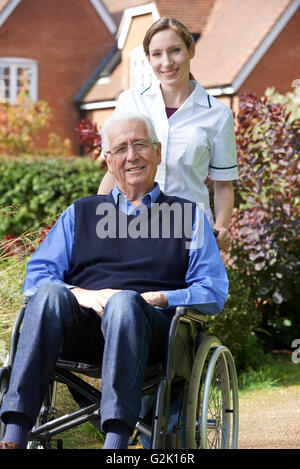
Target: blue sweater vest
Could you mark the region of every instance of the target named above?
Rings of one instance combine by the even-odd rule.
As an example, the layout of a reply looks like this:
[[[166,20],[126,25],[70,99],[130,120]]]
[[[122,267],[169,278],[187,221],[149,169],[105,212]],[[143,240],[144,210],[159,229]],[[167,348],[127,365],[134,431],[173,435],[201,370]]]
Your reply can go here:
[[[74,244],[72,255],[70,271],[65,274],[65,282],[83,288],[95,290],[104,288],[127,289],[138,292],[181,289],[186,287],[185,276],[188,268],[189,254],[186,244],[189,238],[185,236],[184,217],[180,220],[182,236],[178,237],[178,225],[175,231],[171,210],[170,236],[165,237],[162,230],[154,236],[150,236],[153,225],[162,227],[164,212],[159,209],[153,211],[149,209],[142,212],[147,219],[148,235],[141,237],[124,236],[124,222],[126,230],[130,231],[130,225],[138,219],[133,216],[127,216],[121,213],[115,204],[112,194],[105,196],[91,196],[75,201],[75,221]],[[113,210],[110,214],[115,214],[115,220],[111,219],[112,223],[111,228],[116,228],[116,237],[99,235],[99,222],[107,220],[107,211],[101,214],[100,203],[102,208],[108,203]],[[154,205],[160,208],[162,203],[170,205],[174,203],[180,204],[184,216],[184,203],[190,202],[176,197],[170,197],[161,193]],[[192,204],[192,214],[196,205]],[[123,229],[121,234],[120,227],[121,221]],[[138,232],[138,226],[134,232]]]

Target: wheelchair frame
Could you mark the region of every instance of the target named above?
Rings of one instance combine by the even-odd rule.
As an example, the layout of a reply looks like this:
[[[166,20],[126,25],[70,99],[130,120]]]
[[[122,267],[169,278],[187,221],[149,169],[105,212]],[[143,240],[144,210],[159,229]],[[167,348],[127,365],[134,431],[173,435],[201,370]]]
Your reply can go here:
[[[233,358],[228,348],[222,345],[216,337],[204,335],[207,317],[187,307],[177,307],[171,323],[169,334],[167,356],[164,364],[148,368],[145,382],[142,391],[142,395],[155,394],[156,398],[152,418],[152,426],[139,418],[136,425],[137,434],[146,435],[150,440],[150,449],[177,449],[182,447],[182,429],[185,429],[185,447],[189,449],[214,448],[237,448],[239,415],[238,404],[238,388],[236,371]],[[39,414],[36,424],[29,435],[28,448],[51,448],[51,441],[56,440],[58,450],[63,447],[62,440],[56,437],[61,433],[90,420],[99,430],[100,424],[100,409],[101,391],[92,386],[77,374],[100,378],[102,368],[95,366],[58,360],[53,372],[53,376]],[[10,374],[17,347],[19,332],[24,315],[27,299],[24,299],[13,326],[10,342],[8,358],[0,371],[0,407],[9,385]],[[56,386],[58,382],[66,385],[74,392],[80,395],[84,402],[83,407],[70,414],[55,418],[55,402]],[[183,397],[177,423],[172,429],[168,429],[171,401],[171,392],[175,385],[183,386]],[[0,420],[0,440],[5,432],[5,424]],[[183,414],[187,414],[185,424]]]

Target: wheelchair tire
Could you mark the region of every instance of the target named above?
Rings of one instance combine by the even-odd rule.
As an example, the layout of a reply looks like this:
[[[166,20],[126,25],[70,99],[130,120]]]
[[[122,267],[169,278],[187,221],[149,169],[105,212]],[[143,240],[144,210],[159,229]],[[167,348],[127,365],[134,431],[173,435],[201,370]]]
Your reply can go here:
[[[6,392],[7,393],[9,385],[11,369],[7,366],[4,366],[0,368],[0,409],[5,396]],[[0,442],[3,438],[5,433],[6,427],[6,426],[2,420],[0,418]]]
[[[219,339],[212,337],[205,337],[197,350],[192,370],[187,401],[186,432],[186,447],[190,449],[232,449],[237,447],[238,431],[238,389],[236,372],[233,358],[229,350],[220,343]]]

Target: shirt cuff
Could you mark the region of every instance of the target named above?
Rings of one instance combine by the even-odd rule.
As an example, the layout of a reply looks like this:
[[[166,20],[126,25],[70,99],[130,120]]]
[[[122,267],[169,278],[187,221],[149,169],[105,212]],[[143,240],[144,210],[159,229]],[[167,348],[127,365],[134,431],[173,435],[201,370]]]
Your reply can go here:
[[[210,176],[212,180],[220,181],[235,180],[239,179],[238,168],[237,166],[232,168],[215,168],[210,166],[209,171]]]
[[[184,295],[182,294],[181,290],[172,290],[170,291],[161,291],[166,297],[168,302],[168,306],[167,307],[186,306],[184,299]]]

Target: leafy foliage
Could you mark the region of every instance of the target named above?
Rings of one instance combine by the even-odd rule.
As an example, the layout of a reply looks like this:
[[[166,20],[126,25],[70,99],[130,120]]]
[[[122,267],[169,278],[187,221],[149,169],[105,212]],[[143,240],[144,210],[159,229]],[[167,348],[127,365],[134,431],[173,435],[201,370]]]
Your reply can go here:
[[[11,105],[7,102],[0,102],[0,153],[17,155],[21,155],[25,153],[37,153],[38,149],[37,143],[41,132],[47,128],[52,117],[51,109],[45,101],[35,102],[30,98],[25,80],[17,97],[17,101],[15,105]],[[53,132],[48,135],[48,146],[44,151],[45,154],[60,155],[69,155],[71,143],[67,138],[63,141]]]
[[[99,134],[96,123],[92,123],[91,121],[86,119],[82,119],[75,127],[75,134],[77,139],[79,143],[84,149],[88,154],[94,150],[99,149],[101,152],[101,138]]]
[[[66,159],[44,158],[23,158],[22,159],[2,158],[0,164],[0,216],[1,220],[0,227],[0,238],[11,233],[17,236],[29,229],[40,224],[52,223],[62,211],[76,199],[85,196],[96,194],[102,174],[99,168],[99,164],[88,158],[70,158]],[[6,214],[6,207],[13,208],[13,215],[10,211]]]
[[[262,349],[255,333],[261,322],[261,313],[254,308],[251,296],[251,290],[250,286],[246,286],[238,270],[231,267],[227,267],[227,272],[229,280],[229,291],[224,310],[217,316],[210,318],[208,325],[208,333],[219,337],[223,344],[229,348],[234,357],[238,371],[244,370],[250,367],[256,368],[262,361]]]
[[[240,178],[237,182],[238,207],[234,210],[231,229],[234,238],[231,261],[232,266],[237,269],[251,287],[252,295],[257,309],[266,313],[264,324],[275,324],[274,318],[277,314],[282,324],[291,324],[291,318],[281,314],[285,308],[279,306],[289,302],[293,302],[299,290],[299,239],[297,234],[299,227],[299,202],[300,196],[298,180],[300,145],[300,120],[293,118],[290,106],[270,101],[266,95],[259,100],[254,94],[248,93],[241,98],[241,108],[238,116],[237,145],[240,173]]]

